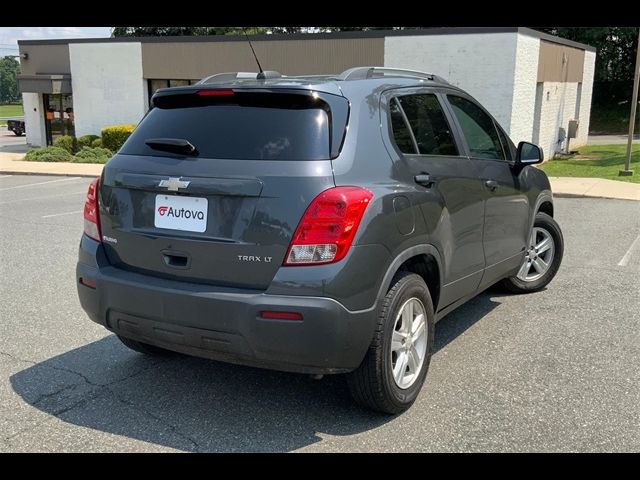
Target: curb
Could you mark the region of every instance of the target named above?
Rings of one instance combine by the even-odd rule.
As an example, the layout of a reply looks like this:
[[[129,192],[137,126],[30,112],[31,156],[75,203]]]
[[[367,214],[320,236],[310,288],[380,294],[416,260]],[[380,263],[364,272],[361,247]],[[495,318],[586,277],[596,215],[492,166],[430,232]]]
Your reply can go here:
[[[94,178],[99,176],[94,174],[78,173],[77,174],[71,173],[62,173],[40,172],[26,172],[18,171],[0,170],[0,174],[13,175],[33,175],[48,176],[71,177],[75,177]]]
[[[632,199],[615,197],[609,196],[587,195],[583,194],[563,193],[559,193],[553,192],[553,198],[583,198],[606,199],[610,199],[636,202],[640,201],[640,199]]]

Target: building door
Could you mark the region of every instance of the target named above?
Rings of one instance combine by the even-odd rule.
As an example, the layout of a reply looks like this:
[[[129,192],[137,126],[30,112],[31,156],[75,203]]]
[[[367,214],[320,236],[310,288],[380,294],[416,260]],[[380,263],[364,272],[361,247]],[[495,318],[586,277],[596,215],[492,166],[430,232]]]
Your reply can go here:
[[[46,134],[46,141],[47,145],[52,145],[56,138],[65,135],[75,135],[73,105],[72,94],[43,94],[44,111],[44,115]]]

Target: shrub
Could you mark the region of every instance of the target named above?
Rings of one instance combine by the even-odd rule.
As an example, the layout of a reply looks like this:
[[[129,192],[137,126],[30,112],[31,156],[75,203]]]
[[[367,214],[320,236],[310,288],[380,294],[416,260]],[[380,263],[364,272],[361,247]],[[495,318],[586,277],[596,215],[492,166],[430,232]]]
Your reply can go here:
[[[102,134],[102,146],[114,152],[119,150],[135,128],[135,125],[116,125],[103,128],[101,132]]]
[[[53,146],[62,148],[66,150],[73,155],[77,150],[77,141],[75,137],[68,135],[57,137],[53,143]]]
[[[93,146],[92,143],[95,140],[100,138],[99,136],[95,135],[84,135],[77,138],[77,149],[80,150],[84,147],[89,147]]]
[[[77,163],[104,163],[114,154],[108,149],[99,147],[95,148],[87,147],[83,147],[74,157],[73,161]]]
[[[102,147],[102,139],[99,137],[92,141],[90,146],[94,148],[101,147]]]
[[[50,146],[31,150],[25,155],[25,160],[30,161],[55,162],[68,162],[73,160],[71,153],[62,147]]]

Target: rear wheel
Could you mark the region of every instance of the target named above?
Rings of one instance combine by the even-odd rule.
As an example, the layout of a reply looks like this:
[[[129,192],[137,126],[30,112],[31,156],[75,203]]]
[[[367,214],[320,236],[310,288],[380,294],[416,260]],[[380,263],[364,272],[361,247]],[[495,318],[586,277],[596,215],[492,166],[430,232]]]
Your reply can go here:
[[[23,134],[23,132],[19,130],[15,130],[17,131],[14,131],[14,135],[17,136],[22,136]]]
[[[126,346],[131,349],[137,352],[149,355],[167,355],[172,353],[171,351],[158,347],[121,336],[117,335],[118,339]]]
[[[514,293],[529,293],[541,290],[554,278],[560,266],[562,260],[564,245],[562,233],[559,226],[555,220],[547,214],[539,212],[536,216],[533,228],[530,234],[529,243],[523,262],[517,274],[502,281],[503,285],[510,291]]]
[[[391,288],[383,299],[377,326],[372,343],[361,365],[347,376],[349,388],[356,402],[365,407],[389,414],[398,414],[409,408],[418,396],[425,379],[432,354],[434,330],[434,316],[432,300],[425,282],[419,275],[408,272],[401,272],[393,279]]]

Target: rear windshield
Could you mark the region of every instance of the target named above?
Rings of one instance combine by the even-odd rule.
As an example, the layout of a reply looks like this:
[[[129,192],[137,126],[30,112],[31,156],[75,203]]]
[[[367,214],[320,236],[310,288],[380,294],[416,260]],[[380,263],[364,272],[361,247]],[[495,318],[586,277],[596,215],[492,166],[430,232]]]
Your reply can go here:
[[[333,103],[338,99],[338,111],[323,100],[307,94],[259,93],[236,93],[231,98],[199,97],[193,92],[182,95],[168,95],[154,98],[155,106],[146,116],[120,150],[121,154],[164,156],[175,156],[175,154],[150,148],[144,141],[153,138],[172,138],[188,140],[198,151],[200,157],[227,159],[268,160],[318,160],[334,158],[338,149],[334,143],[341,143],[347,119],[348,104],[345,99],[331,95]]]

